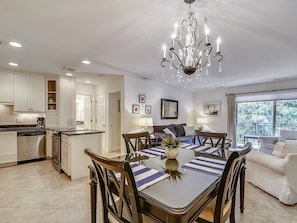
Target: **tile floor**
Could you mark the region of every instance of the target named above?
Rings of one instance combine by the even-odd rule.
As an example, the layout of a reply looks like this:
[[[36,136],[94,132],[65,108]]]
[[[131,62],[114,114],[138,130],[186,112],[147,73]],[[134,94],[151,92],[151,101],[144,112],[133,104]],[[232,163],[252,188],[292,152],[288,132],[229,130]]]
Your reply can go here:
[[[41,223],[90,223],[89,187],[89,181],[88,177],[74,181],[70,181],[64,174],[60,174],[54,170],[49,160],[37,162],[10,167],[0,169],[0,223]],[[244,214],[240,214],[239,207],[237,207],[236,216],[237,222],[244,223],[278,222],[287,223],[293,223],[297,222],[297,205],[293,206],[285,206],[278,202],[278,200],[263,192],[249,183],[246,183],[246,198]],[[97,222],[102,222],[100,218]]]

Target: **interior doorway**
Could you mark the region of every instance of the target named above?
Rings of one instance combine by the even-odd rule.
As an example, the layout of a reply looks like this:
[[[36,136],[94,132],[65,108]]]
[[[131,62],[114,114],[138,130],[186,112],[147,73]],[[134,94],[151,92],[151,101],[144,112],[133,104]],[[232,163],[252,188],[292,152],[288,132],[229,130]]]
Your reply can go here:
[[[92,129],[92,100],[91,96],[87,95],[76,95],[76,127],[82,129]]]
[[[108,130],[109,138],[108,136],[109,142],[109,152],[119,151],[121,148],[121,93],[122,92],[118,91],[116,92],[112,92],[108,93],[108,111],[109,117],[108,116],[109,123]]]

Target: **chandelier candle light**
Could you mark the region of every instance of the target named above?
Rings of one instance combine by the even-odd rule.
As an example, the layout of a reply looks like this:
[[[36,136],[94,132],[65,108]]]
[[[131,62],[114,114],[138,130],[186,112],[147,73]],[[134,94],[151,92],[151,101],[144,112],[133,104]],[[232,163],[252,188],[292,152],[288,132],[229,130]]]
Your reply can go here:
[[[196,79],[201,78],[201,73],[206,66],[205,70],[206,76],[208,73],[208,69],[211,65],[211,60],[215,58],[217,59],[219,66],[219,72],[223,71],[222,70],[222,64],[223,57],[220,51],[221,38],[218,36],[216,43],[216,52],[213,52],[213,48],[211,43],[209,39],[209,35],[210,31],[207,25],[207,20],[208,19],[204,18],[204,33],[201,32],[202,27],[198,24],[198,20],[194,16],[194,12],[191,8],[191,4],[196,0],[184,0],[186,4],[189,4],[189,11],[187,12],[188,16],[185,20],[184,18],[179,26],[177,22],[174,27],[174,31],[171,37],[172,38],[171,45],[168,52],[169,58],[167,58],[167,47],[164,43],[163,48],[163,58],[160,65],[164,68],[167,61],[170,65],[171,71],[174,67],[177,71],[177,76],[179,82],[182,78],[184,73],[190,82],[191,80],[191,76],[195,74]]]

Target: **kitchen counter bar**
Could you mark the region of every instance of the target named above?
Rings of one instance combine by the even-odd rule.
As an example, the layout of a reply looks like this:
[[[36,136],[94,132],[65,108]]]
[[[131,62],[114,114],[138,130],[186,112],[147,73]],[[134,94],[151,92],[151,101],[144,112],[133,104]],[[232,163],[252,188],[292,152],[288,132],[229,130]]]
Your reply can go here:
[[[65,135],[71,136],[76,135],[91,134],[104,133],[104,131],[92,130],[76,130],[72,131],[68,131],[62,132],[64,131],[60,132]]]
[[[74,128],[58,127],[49,127],[45,129],[49,130],[54,131],[54,132],[67,135],[70,136],[74,135],[91,134],[104,133],[104,131],[86,129]]]

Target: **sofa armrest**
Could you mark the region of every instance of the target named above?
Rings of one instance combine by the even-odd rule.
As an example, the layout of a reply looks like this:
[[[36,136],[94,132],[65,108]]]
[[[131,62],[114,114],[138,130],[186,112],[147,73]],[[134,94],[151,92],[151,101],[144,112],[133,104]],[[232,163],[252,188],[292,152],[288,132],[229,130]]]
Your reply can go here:
[[[266,143],[271,144],[275,144],[277,141],[278,143],[278,141],[280,137],[276,136],[259,136],[259,140],[260,144],[261,142],[265,144]]]
[[[278,136],[260,136],[259,138],[260,148],[260,152],[266,153],[271,155],[275,144],[278,142],[279,138]]]
[[[248,155],[247,153],[247,163],[250,162],[254,163],[255,164],[271,170],[283,175],[287,174],[286,173],[287,165],[289,161],[290,157],[280,158],[276,157],[272,155],[267,154],[260,152],[252,150]],[[248,169],[248,164],[247,167]]]
[[[295,176],[296,175],[297,159],[297,153],[288,153],[285,157],[284,159],[286,160],[286,164],[285,168],[288,172],[292,172]]]

